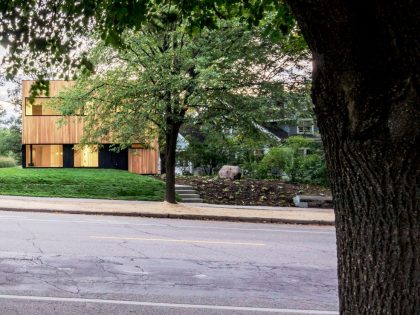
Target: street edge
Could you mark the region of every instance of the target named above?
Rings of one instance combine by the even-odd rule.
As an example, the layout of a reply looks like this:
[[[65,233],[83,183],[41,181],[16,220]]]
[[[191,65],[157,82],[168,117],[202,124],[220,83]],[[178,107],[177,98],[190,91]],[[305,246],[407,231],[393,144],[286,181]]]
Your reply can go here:
[[[119,216],[126,217],[139,217],[156,218],[179,219],[193,220],[214,221],[244,222],[251,223],[262,223],[285,224],[308,225],[335,226],[335,222],[326,220],[305,220],[297,219],[275,218],[249,217],[220,216],[214,215],[188,214],[155,213],[147,212],[115,212],[93,211],[71,210],[57,210],[20,208],[0,208],[0,211],[19,212],[48,213],[52,213],[94,215]]]

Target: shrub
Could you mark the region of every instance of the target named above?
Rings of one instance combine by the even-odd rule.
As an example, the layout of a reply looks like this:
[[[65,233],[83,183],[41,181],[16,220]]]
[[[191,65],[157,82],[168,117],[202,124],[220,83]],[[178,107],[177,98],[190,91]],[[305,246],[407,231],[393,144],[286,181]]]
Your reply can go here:
[[[291,174],[293,181],[301,183],[308,183],[321,185],[325,186],[329,186],[328,174],[325,162],[325,159],[323,155],[315,154],[308,154],[310,155],[298,157],[294,161],[293,174]]]
[[[293,165],[293,159],[294,153],[292,148],[286,147],[277,147],[271,149],[263,158],[258,164],[256,172],[256,176],[260,178],[280,178],[286,174],[288,174]]]
[[[298,136],[287,138],[281,146],[273,148],[269,151],[257,165],[255,175],[258,178],[286,178],[291,181],[297,183],[304,183],[317,184],[325,186],[329,185],[327,170],[321,144],[315,142],[311,139]],[[311,154],[303,155],[304,148],[308,149]]]
[[[288,147],[292,148],[295,153],[299,151],[299,149],[306,147],[310,147],[311,149],[314,145],[314,143],[313,139],[304,137],[302,136],[291,136],[293,137],[289,137],[285,142],[285,145]]]
[[[16,167],[16,161],[11,157],[4,156],[0,156],[0,168]]]

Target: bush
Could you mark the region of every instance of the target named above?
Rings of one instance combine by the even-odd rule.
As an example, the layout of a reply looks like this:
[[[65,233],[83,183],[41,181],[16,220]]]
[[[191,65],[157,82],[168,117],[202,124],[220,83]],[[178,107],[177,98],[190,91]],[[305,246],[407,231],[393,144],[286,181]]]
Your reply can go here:
[[[271,149],[256,166],[255,177],[260,178],[286,178],[291,181],[297,183],[305,183],[316,184],[325,186],[329,186],[328,175],[325,160],[321,145],[308,138],[297,136],[288,138],[282,145]],[[303,155],[303,149],[308,149],[311,154]]]
[[[4,168],[15,167],[16,165],[16,161],[11,157],[4,156],[0,156],[0,168]]]
[[[286,147],[277,147],[270,150],[263,158],[258,164],[256,171],[256,176],[259,178],[280,178],[286,174],[288,174],[293,166],[293,159],[294,153],[292,148]]]
[[[295,182],[304,183],[316,184],[325,186],[329,186],[328,174],[325,162],[323,155],[313,154],[308,155],[295,158],[294,162],[293,173],[291,176]]]
[[[285,145],[288,147],[292,148],[295,153],[296,153],[300,150],[299,149],[307,147],[312,148],[313,148],[315,144],[313,140],[314,139],[304,137],[302,136],[291,136],[293,137],[289,137],[285,142]]]

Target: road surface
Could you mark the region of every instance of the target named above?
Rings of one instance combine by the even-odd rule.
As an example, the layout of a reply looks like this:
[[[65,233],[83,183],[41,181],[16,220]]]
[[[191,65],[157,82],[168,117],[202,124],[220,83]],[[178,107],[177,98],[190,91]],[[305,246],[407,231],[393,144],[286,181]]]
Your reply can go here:
[[[0,314],[43,314],[283,314],[337,314],[338,305],[336,267],[335,236],[333,227],[303,226],[137,218],[34,213],[0,212]]]

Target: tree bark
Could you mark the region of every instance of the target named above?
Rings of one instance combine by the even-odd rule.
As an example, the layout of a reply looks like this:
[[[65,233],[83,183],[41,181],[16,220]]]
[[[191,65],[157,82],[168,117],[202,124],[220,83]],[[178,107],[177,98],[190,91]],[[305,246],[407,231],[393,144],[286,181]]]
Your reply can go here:
[[[165,155],[166,149],[165,152],[160,152],[160,170],[161,174],[166,174],[166,159]]]
[[[166,180],[165,201],[171,203],[176,203],[175,184],[175,177],[176,155],[176,151],[177,139],[180,127],[178,124],[168,124],[168,129],[165,134],[166,140],[165,161],[166,167]]]
[[[313,54],[313,87],[312,94],[319,126],[326,153],[332,188],[336,218],[340,314],[420,314],[420,213],[419,209],[420,157],[420,99],[419,90],[420,82],[419,1],[402,1],[288,0]]]

